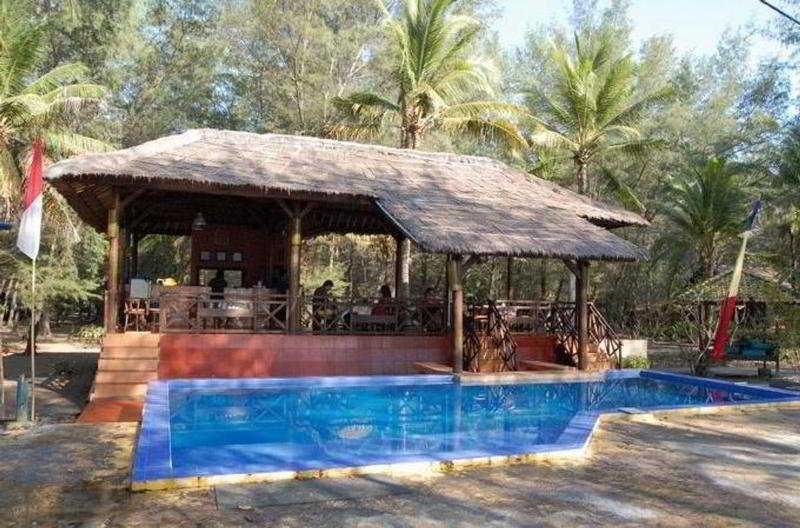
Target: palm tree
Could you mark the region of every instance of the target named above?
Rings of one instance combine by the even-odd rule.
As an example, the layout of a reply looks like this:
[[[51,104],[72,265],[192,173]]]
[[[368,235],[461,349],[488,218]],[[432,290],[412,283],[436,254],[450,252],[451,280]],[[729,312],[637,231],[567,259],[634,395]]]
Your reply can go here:
[[[682,249],[691,254],[697,261],[697,270],[701,276],[696,273],[694,278],[707,279],[713,276],[722,249],[741,232],[747,209],[747,189],[739,170],[722,159],[712,158],[699,167],[692,167],[671,184],[668,190],[666,203],[663,210],[664,215],[674,231],[665,237],[675,253],[680,253]]]
[[[390,96],[367,92],[359,92],[333,100],[344,119],[331,129],[333,135],[353,139],[364,139],[373,137],[391,128],[398,132],[398,143],[401,148],[415,149],[426,133],[435,129],[454,135],[465,133],[489,136],[503,141],[513,149],[524,148],[528,143],[508,118],[522,110],[514,105],[493,100],[497,74],[492,63],[476,54],[475,47],[481,24],[472,17],[453,14],[452,9],[457,0],[406,0],[397,16],[392,16],[386,9],[386,25],[392,56]]]
[[[656,142],[643,138],[639,125],[645,112],[669,97],[672,91],[669,85],[643,94],[638,94],[634,60],[630,55],[618,53],[613,34],[606,32],[591,37],[586,43],[576,34],[574,53],[564,45],[552,44],[550,55],[555,71],[549,87],[536,86],[526,94],[527,104],[531,111],[534,128],[530,140],[532,146],[539,149],[539,156],[548,166],[564,158],[573,160],[576,171],[576,181],[579,192],[583,194],[593,194],[588,171],[590,164],[604,154],[615,152],[640,155]],[[609,171],[603,171],[602,175],[619,194],[627,194],[630,202],[633,194]]]
[[[522,109],[514,105],[497,101],[494,96],[497,75],[492,62],[475,54],[476,40],[481,29],[481,23],[472,17],[451,13],[457,0],[405,0],[399,15],[393,17],[384,6],[392,59],[390,84],[392,94],[386,96],[370,92],[358,92],[332,101],[344,119],[331,129],[332,135],[352,139],[370,139],[389,129],[397,130],[400,148],[415,149],[428,131],[439,130],[454,136],[465,133],[475,136],[491,138],[503,143],[512,153],[528,147],[527,142],[510,117],[522,114]],[[409,269],[410,251],[400,251],[404,273]],[[403,283],[408,284],[408,277],[403,277]]]
[[[86,82],[87,72],[84,66],[75,63],[61,65],[40,74],[39,70],[45,58],[44,25],[32,23],[27,13],[13,0],[0,0],[0,195],[4,200],[7,215],[22,187],[22,176],[26,171],[31,149],[35,143],[41,142],[45,156],[51,159],[92,151],[110,149],[108,144],[75,132],[76,121],[84,107],[99,103],[106,90],[101,86]],[[49,195],[50,204],[63,205],[54,195]]]

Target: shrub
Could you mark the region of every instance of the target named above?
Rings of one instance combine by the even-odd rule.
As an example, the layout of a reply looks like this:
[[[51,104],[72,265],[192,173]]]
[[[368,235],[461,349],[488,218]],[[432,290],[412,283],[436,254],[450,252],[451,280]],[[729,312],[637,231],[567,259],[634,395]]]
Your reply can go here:
[[[72,336],[72,339],[78,341],[87,346],[97,346],[101,345],[105,334],[105,329],[101,326],[88,325],[80,327]]]
[[[624,358],[623,363],[623,368],[642,369],[648,369],[651,365],[650,361],[647,357],[641,356],[634,356],[630,357]]]

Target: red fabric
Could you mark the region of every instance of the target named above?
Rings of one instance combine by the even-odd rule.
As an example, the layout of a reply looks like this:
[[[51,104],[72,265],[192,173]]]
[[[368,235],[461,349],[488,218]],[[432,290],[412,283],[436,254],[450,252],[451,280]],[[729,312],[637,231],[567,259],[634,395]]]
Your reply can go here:
[[[43,174],[43,143],[41,139],[37,139],[33,141],[32,152],[32,156],[29,175],[25,189],[24,204],[24,209],[28,209],[37,197],[42,193],[43,183],[42,172]]]
[[[721,360],[725,358],[725,348],[730,339],[730,327],[735,313],[737,298],[735,297],[729,297],[724,300],[721,308],[719,321],[714,338],[713,349],[710,357],[715,360]]]

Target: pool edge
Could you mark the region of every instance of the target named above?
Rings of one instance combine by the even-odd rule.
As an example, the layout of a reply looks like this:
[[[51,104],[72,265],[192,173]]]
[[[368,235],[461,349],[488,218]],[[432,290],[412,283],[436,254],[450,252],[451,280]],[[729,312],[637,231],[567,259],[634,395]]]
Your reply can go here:
[[[161,491],[209,487],[221,484],[276,482],[290,480],[306,480],[326,478],[341,478],[373,475],[398,476],[431,476],[465,469],[520,464],[583,462],[590,453],[592,440],[602,426],[610,423],[628,421],[650,421],[663,416],[719,414],[745,410],[800,408],[800,399],[774,402],[746,402],[727,405],[702,406],[662,409],[634,414],[619,412],[604,412],[593,416],[594,421],[580,445],[566,446],[562,449],[507,455],[421,462],[411,462],[313,470],[287,471],[184,477],[144,480],[131,480],[130,487],[132,492]]]

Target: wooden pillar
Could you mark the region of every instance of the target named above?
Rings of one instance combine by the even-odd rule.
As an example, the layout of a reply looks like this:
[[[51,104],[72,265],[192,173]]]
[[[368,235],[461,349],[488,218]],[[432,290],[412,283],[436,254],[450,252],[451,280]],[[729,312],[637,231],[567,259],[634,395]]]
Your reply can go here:
[[[464,309],[462,280],[462,259],[460,255],[451,255],[448,264],[448,289],[452,296],[452,317],[451,340],[451,352],[453,363],[453,370],[454,374],[461,374],[463,370],[463,344],[464,340],[463,331],[463,309]]]
[[[575,310],[579,369],[586,370],[589,368],[588,345],[588,293],[589,271],[589,262],[585,260],[578,260],[576,264],[575,276],[576,292]]]
[[[132,279],[138,277],[139,253],[139,247],[140,237],[139,233],[133,233],[131,234],[130,263],[130,275]]]
[[[399,299],[407,299],[410,295],[410,265],[411,243],[410,239],[406,237],[400,237],[395,239],[396,243],[395,270],[395,296]]]
[[[514,298],[513,281],[513,257],[507,257],[506,262],[506,275],[505,294],[505,298],[510,300]]]
[[[300,215],[294,215],[289,220],[288,236],[289,250],[289,257],[288,270],[289,274],[288,295],[288,330],[292,333],[296,332],[298,328],[298,324],[300,304],[299,300],[300,290],[300,268],[302,239],[301,224],[302,220]]]
[[[108,211],[107,234],[109,245],[107,264],[107,278],[104,320],[106,333],[116,333],[119,313],[119,304],[121,300],[121,281],[120,272],[122,240],[120,230],[121,207],[119,194],[115,193],[113,207]]]

